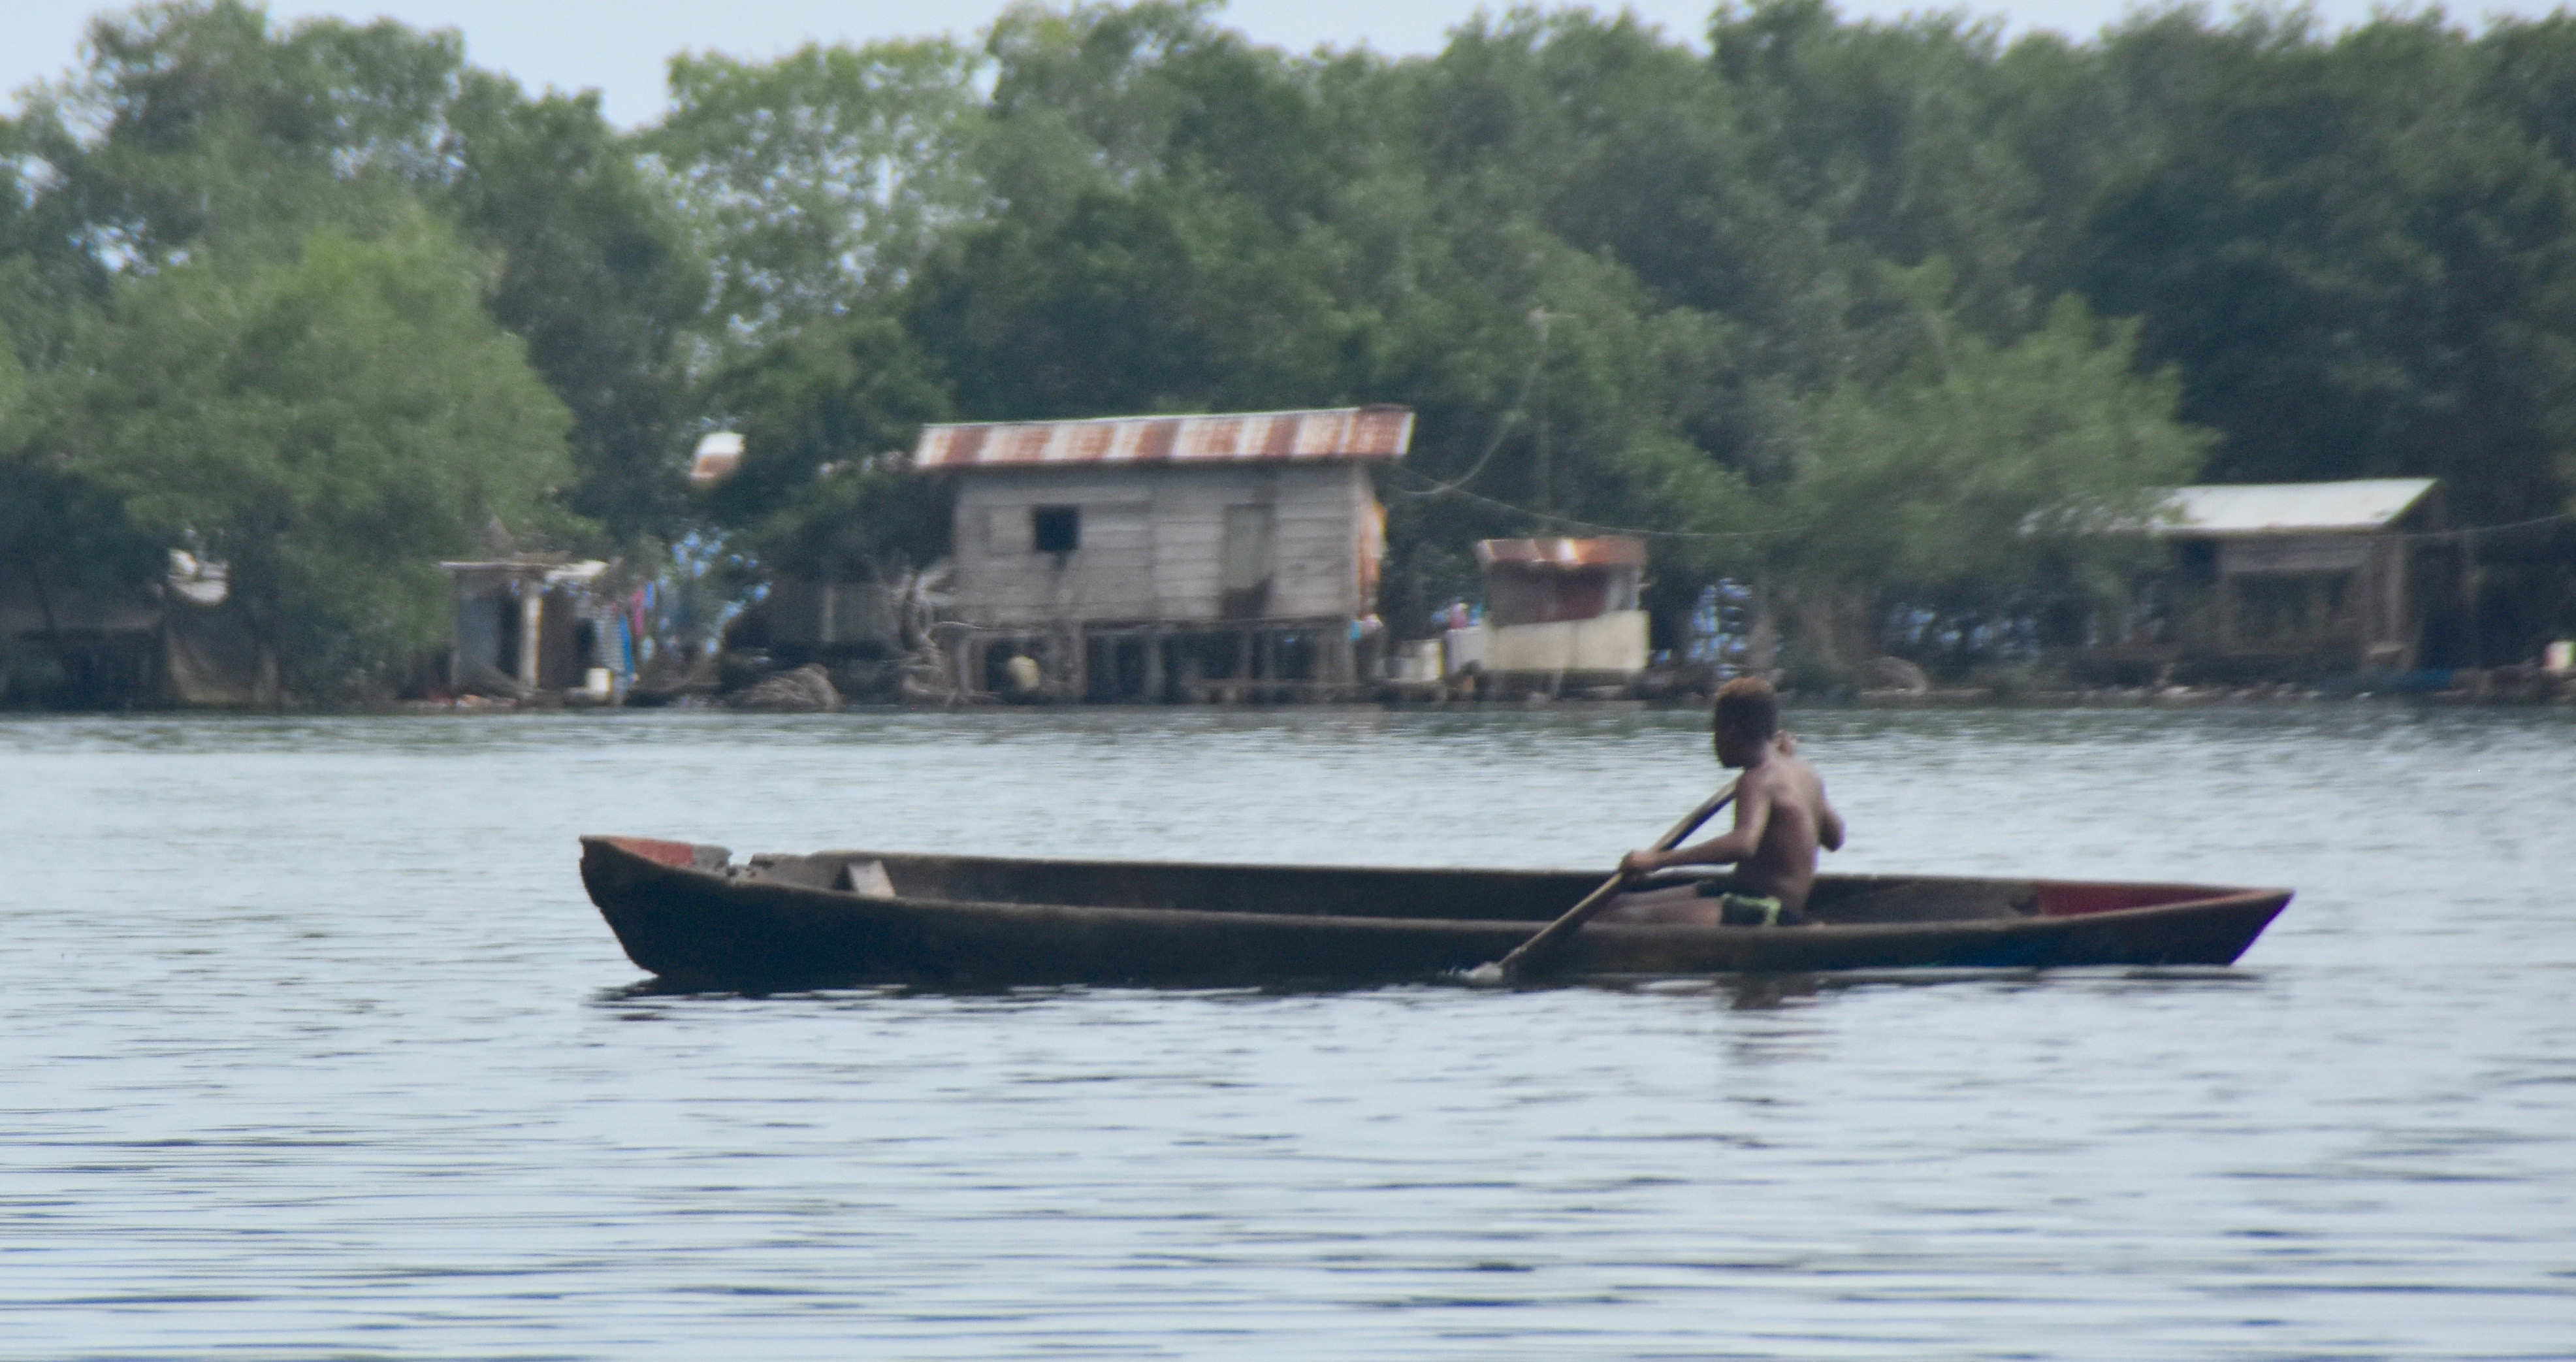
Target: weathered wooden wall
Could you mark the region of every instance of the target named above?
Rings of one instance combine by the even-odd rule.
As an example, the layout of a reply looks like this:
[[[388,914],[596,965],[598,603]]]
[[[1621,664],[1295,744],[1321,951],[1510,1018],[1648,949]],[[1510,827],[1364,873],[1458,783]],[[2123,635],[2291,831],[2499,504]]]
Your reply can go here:
[[[769,595],[738,621],[731,633],[756,646],[790,650],[808,661],[827,652],[887,655],[902,649],[899,610],[893,590],[879,582],[822,581],[781,576],[772,582]]]
[[[957,500],[954,542],[956,609],[969,623],[1013,628],[1051,623],[1213,623],[1233,619],[1350,618],[1370,608],[1360,597],[1358,555],[1370,498],[1365,470],[1354,462],[1216,467],[1160,465],[981,470],[963,475]],[[1034,511],[1059,505],[1081,508],[1080,548],[1068,554],[1039,551],[1033,543]],[[1262,568],[1245,547],[1256,540],[1265,515],[1249,508],[1267,508],[1267,590],[1252,589]],[[1230,572],[1227,541],[1228,510],[1237,529]]]
[[[2413,667],[2421,633],[2421,609],[2408,597],[2408,553],[2402,536],[2385,533],[2245,536],[2223,540],[2217,545],[2216,644],[2223,651],[2289,647],[2349,647],[2361,650],[2362,660],[2400,668]],[[2269,587],[2276,596],[2284,587],[2305,591],[2310,599],[2299,616],[2307,627],[2283,635],[2277,628],[2267,631],[2251,598],[2253,591]]]

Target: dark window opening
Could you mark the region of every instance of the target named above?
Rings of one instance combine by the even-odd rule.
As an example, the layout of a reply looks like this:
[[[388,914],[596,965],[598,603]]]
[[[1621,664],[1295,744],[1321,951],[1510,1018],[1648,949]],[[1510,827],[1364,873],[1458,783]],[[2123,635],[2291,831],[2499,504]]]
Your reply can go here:
[[[1078,550],[1080,543],[1080,511],[1078,507],[1043,506],[1032,509],[1033,551],[1045,553],[1068,553]]]
[[[2218,546],[2215,541],[2203,539],[2187,539],[2175,544],[2176,561],[2186,579],[2197,584],[2208,585],[2217,579]]]

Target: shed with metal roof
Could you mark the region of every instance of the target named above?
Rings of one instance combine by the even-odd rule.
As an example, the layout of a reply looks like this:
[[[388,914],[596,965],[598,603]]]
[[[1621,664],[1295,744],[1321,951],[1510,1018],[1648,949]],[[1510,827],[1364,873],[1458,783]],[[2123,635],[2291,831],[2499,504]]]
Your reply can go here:
[[[2243,680],[2323,675],[2337,671],[2413,669],[2423,660],[2427,607],[2447,600],[2458,573],[2446,545],[2426,541],[2437,482],[2431,478],[2390,478],[2302,484],[2199,485],[2172,489],[2157,498],[2148,517],[2119,527],[2172,543],[2174,570],[2163,588],[2157,639],[2168,663],[2192,674]]]
[[[499,559],[439,562],[451,581],[452,630],[447,687],[456,694],[534,695],[538,692],[585,692],[606,700],[630,669],[627,657],[633,646],[621,609],[594,589],[612,565],[600,560],[574,560],[566,553],[525,553]]]
[[[1401,458],[1410,445],[1414,413],[1400,406],[928,426],[913,453],[915,467],[956,477],[953,609],[968,628],[950,649],[957,682],[968,693],[1109,701],[1321,698],[1353,691],[1373,628],[1384,524],[1367,465]]]
[[[2211,539],[2279,535],[2364,534],[2385,531],[2420,505],[2437,484],[2431,478],[2359,480],[2304,484],[2199,485],[2174,489],[2161,500],[2150,531],[2167,537]]]
[[[1452,667],[1470,660],[1494,678],[1502,693],[1540,687],[1553,694],[1566,689],[1626,684],[1647,667],[1650,626],[1638,599],[1647,557],[1644,541],[1628,536],[1591,538],[1494,539],[1477,542],[1474,550],[1484,577],[1487,613],[1483,626],[1449,639]]]

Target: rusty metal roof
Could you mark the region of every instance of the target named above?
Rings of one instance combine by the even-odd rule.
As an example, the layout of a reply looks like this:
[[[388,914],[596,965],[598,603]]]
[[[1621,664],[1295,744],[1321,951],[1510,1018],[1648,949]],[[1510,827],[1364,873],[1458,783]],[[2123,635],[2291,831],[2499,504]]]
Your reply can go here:
[[[2381,530],[2410,510],[2436,484],[2431,478],[2357,480],[2303,484],[2239,485],[2205,485],[2176,488],[2161,504],[2152,532],[2179,537],[2226,536],[2257,534],[2356,532]]]
[[[1186,416],[1151,416],[1036,422],[954,424],[925,426],[913,459],[918,468],[1021,467],[1095,464],[1308,461],[1399,458],[1409,449],[1414,413],[1406,407],[1382,405],[1336,409]]]
[[[1622,536],[1582,539],[1500,539],[1479,541],[1475,547],[1479,565],[1489,568],[1498,564],[1538,567],[1579,568],[1645,565],[1646,551],[1643,540]]]

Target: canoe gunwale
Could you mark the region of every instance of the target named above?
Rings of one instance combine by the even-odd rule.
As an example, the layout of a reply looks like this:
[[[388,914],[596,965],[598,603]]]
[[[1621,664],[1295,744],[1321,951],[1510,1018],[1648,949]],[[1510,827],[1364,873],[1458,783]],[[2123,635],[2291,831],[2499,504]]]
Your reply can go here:
[[[1284,923],[1387,924],[1427,927],[1455,924],[1534,931],[1546,922],[1509,918],[1404,917],[1323,913],[1278,914],[1247,910],[1057,903],[897,894],[887,898],[708,868],[705,852],[723,849],[673,841],[584,834],[584,848],[597,844],[665,871],[697,876],[728,889],[794,889],[860,904],[898,903],[919,909],[960,908],[1164,916],[1181,915],[1215,921],[1273,920]],[[2062,914],[2031,913],[1941,920],[1942,928],[2108,919],[2176,910],[2247,904],[2295,892],[2287,887],[2229,887],[2160,882],[2097,882],[2048,879],[2010,880],[1978,876],[1863,874],[1819,876],[1819,883],[1962,886],[2019,884],[2042,890],[2060,887],[2115,887],[2196,895],[2142,906]],[[796,859],[1004,861],[1018,867],[1088,870],[1133,869],[1278,875],[1395,873],[1411,875],[1512,879],[1537,876],[1589,878],[1591,871],[1470,867],[1381,867],[1307,864],[1119,860],[1107,858],[975,857],[859,849],[837,849],[802,854]],[[1586,931],[1666,933],[1760,933],[1777,928],[1592,922]],[[1887,927],[1910,932],[1932,924],[1925,922],[1814,922],[1799,931],[1864,932]],[[702,853],[695,864],[685,865],[636,852],[627,844],[639,842],[661,847],[696,846]],[[747,863],[729,868],[738,873],[751,868]]]
[[[1034,869],[1224,872],[1266,876],[1392,874],[1507,881],[1546,876],[1593,882],[1600,877],[1596,870],[1435,866],[1363,866],[1305,863],[1166,861],[1065,857],[988,857],[867,849],[829,849],[793,856],[800,860],[987,861]],[[1860,873],[1818,875],[1818,885],[1873,886],[1921,885],[1953,887],[2011,885],[2034,889],[2115,887],[2190,895],[2140,907],[2062,914],[2031,913],[1993,921],[2105,916],[2117,913],[2200,906],[2295,892],[2287,887],[2216,886],[2165,881],[2085,881],[1934,874]],[[1055,903],[897,894],[892,901],[835,889],[821,891],[874,902],[1071,908],[1084,911],[1203,912],[1226,917],[1254,915],[1246,911]],[[1546,922],[1507,918],[1403,918],[1384,915],[1339,915],[1319,913],[1273,915],[1303,920],[1438,922],[1472,921],[1537,929]],[[721,856],[723,848],[656,839],[585,834],[583,844],[602,843],[633,856],[627,844],[642,843],[664,847],[692,846]],[[755,874],[726,874],[708,870],[704,854],[691,867],[644,856],[667,868],[689,870],[728,885],[776,884]],[[1812,928],[1847,930],[1881,923],[1809,923]],[[1617,923],[1593,922],[1586,929],[1608,929]],[[1673,925],[1654,925],[1647,930],[1683,930]],[[752,861],[732,867],[738,872],[752,868]],[[1949,919],[1959,925],[1986,919]],[[1722,928],[1726,931],[1768,930],[1759,928]]]

